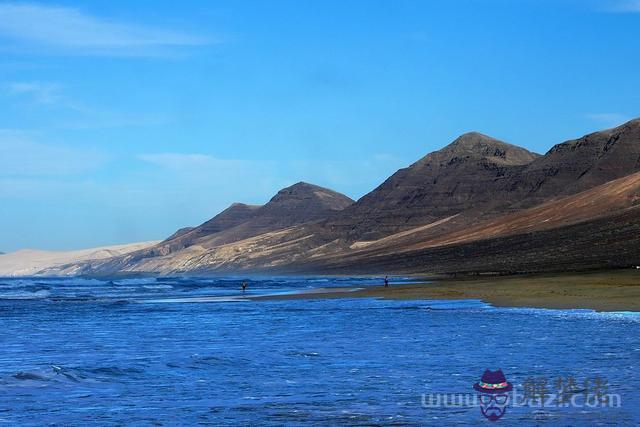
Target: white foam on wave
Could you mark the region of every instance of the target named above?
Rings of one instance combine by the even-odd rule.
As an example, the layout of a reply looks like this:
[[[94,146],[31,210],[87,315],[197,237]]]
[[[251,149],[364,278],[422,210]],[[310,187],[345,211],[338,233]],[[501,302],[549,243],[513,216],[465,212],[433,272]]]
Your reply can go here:
[[[591,309],[560,309],[538,308],[503,307],[496,310],[507,311],[511,313],[519,313],[537,315],[541,315],[570,318],[588,318],[596,320],[629,321],[635,323],[640,322],[640,312],[620,311],[612,311],[608,312],[604,311],[598,311]]]
[[[114,284],[119,285],[149,285],[157,282],[156,278],[132,278],[128,279],[123,279],[113,280]]]
[[[22,292],[4,293],[0,294],[0,299],[9,300],[31,300],[42,299],[46,298],[50,296],[50,292],[46,290],[41,290],[34,292]]]
[[[430,309],[449,309],[453,310],[478,309],[495,312],[550,316],[570,318],[588,318],[596,320],[627,321],[640,323],[640,312],[620,311],[613,311],[607,312],[590,309],[560,309],[544,308],[522,307],[496,307],[488,303],[478,299],[468,299],[466,300],[418,300],[421,304],[425,304],[425,308]]]
[[[173,289],[173,286],[172,285],[168,285],[164,284],[166,285],[143,285],[142,287],[146,289],[155,290],[168,290]]]
[[[250,299],[242,297],[226,296],[212,297],[214,296],[205,296],[201,297],[172,298],[147,299],[135,302],[142,303],[150,303],[154,304],[163,303],[199,303],[232,302],[244,302],[251,301]]]

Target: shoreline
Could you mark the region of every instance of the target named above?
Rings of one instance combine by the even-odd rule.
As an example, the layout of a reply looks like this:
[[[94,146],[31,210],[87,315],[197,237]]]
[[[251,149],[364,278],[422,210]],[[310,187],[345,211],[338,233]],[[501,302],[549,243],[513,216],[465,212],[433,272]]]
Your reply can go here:
[[[347,288],[319,288],[315,290],[292,294],[257,296],[250,299],[258,301],[303,299],[360,298],[373,298],[403,300],[462,300],[469,299],[480,300],[497,307],[520,307],[558,309],[591,309],[597,311],[629,311],[640,312],[640,271],[635,269],[582,273],[545,274],[525,276],[510,276],[437,279],[427,283],[395,285],[385,288],[381,285]]]

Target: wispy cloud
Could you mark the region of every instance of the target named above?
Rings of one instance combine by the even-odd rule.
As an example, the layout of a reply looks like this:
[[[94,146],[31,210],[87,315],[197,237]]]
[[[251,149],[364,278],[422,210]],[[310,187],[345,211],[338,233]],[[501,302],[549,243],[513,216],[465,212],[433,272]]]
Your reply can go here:
[[[212,40],[180,32],[112,21],[89,15],[77,9],[34,4],[0,3],[0,36],[37,48],[53,49],[63,52],[96,55],[152,56],[170,53],[172,48],[204,45],[214,43]]]
[[[12,82],[0,83],[0,93],[38,108],[44,107],[49,110],[54,109],[61,111],[69,110],[74,113],[71,119],[56,119],[52,127],[56,129],[90,129],[157,126],[173,123],[174,119],[166,115],[150,113],[120,112],[106,110],[87,105],[69,96],[62,85],[57,83],[36,81]]]
[[[247,195],[260,194],[267,196],[283,187],[302,180],[337,190],[354,197],[360,197],[362,188],[374,188],[378,183],[379,175],[387,176],[406,165],[409,161],[384,153],[379,153],[357,159],[322,161],[318,159],[311,161],[306,159],[279,161],[258,161],[243,159],[222,159],[206,154],[157,153],[139,155],[138,159],[155,166],[167,176],[179,181],[188,182],[190,186],[205,186],[208,192],[214,187],[218,192],[223,187],[232,187]],[[261,200],[250,196],[235,201],[252,201]]]
[[[63,86],[57,83],[52,82],[34,81],[13,81],[15,82],[0,83],[0,91],[11,96],[36,106],[41,107],[69,110],[86,115],[90,109],[66,95]]]
[[[162,114],[140,113],[128,113],[104,111],[86,107],[80,112],[82,113],[78,119],[70,121],[61,121],[52,127],[57,129],[74,130],[102,129],[109,128],[153,127],[166,125],[175,123],[175,118]]]
[[[81,174],[92,171],[101,166],[106,160],[104,153],[88,148],[76,148],[69,146],[57,144],[47,144],[35,141],[33,133],[14,129],[0,129],[0,151],[2,155],[0,159],[0,177],[13,176],[52,176]]]
[[[608,12],[619,13],[640,13],[640,0],[603,0],[599,5],[601,10]]]
[[[241,160],[221,159],[208,155],[202,154],[161,153],[143,154],[137,157],[141,160],[173,171],[182,172],[197,172],[202,170],[213,171],[225,171],[234,170],[238,171],[249,167],[251,162]]]
[[[618,126],[632,119],[628,116],[623,114],[617,113],[590,113],[586,114],[586,118],[597,123],[602,126],[613,127]]]
[[[151,184],[143,197],[147,199],[165,200],[169,206],[177,202],[189,205],[189,208],[204,203],[211,206],[216,205],[215,209],[208,208],[200,212],[214,213],[221,210],[231,202],[240,201],[248,203],[262,203],[279,188],[284,187],[288,180],[282,177],[281,170],[275,162],[244,159],[225,159],[202,153],[164,153],[142,154],[136,157],[152,167],[138,170],[136,182]],[[207,197],[200,197],[206,193]]]
[[[53,104],[57,102],[61,99],[60,89],[59,85],[53,83],[33,82],[12,82],[6,84],[6,89],[10,94],[27,96],[35,102],[39,104]]]

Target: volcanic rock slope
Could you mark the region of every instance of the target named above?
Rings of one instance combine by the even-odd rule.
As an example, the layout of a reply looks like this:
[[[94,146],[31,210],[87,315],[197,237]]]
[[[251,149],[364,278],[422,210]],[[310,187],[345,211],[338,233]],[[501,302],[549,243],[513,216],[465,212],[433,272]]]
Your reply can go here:
[[[522,170],[539,156],[526,150],[478,133],[472,132],[463,135],[441,150],[429,154],[409,167],[398,171],[378,187],[326,224],[330,228],[349,239],[366,240],[373,239],[433,222],[437,220],[473,210],[477,215],[487,211],[504,209],[511,203],[510,194],[504,190]]]
[[[255,206],[235,203],[219,214],[197,227],[179,231],[161,243],[141,251],[134,252],[125,256],[85,263],[81,266],[82,274],[106,274],[128,272],[173,273],[225,267],[232,268],[242,268],[238,265],[234,265],[234,257],[251,254],[256,249],[261,252],[268,251],[268,246],[276,244],[277,240],[285,236],[290,237],[289,231],[301,224],[311,228],[315,222],[325,219],[352,204],[353,200],[342,194],[316,185],[300,182],[278,192],[269,202],[262,206]],[[268,240],[261,248],[244,241],[258,237]],[[75,268],[75,266],[66,266],[63,268]]]
[[[633,262],[638,242],[627,233],[635,227],[638,176],[630,176],[640,170],[640,118],[616,128],[602,131],[556,145],[543,156],[475,132],[463,135],[444,148],[395,173],[381,185],[355,203],[338,193],[302,182],[279,192],[269,203],[260,207],[236,204],[199,227],[180,232],[152,248],[110,260],[84,265],[83,272],[137,271],[158,273],[251,271],[256,272],[423,272],[552,270],[554,266],[576,268],[579,260],[590,263],[579,268],[616,264],[611,260],[619,254],[619,264]],[[613,235],[626,236],[627,243],[605,238]],[[547,260],[536,265],[535,259]]]
[[[499,186],[497,204],[481,200],[465,210],[441,213],[433,223],[394,233],[372,241],[364,239],[352,245],[352,251],[339,257],[329,257],[316,267],[307,264],[306,269],[321,269],[326,272],[337,268],[358,268],[413,272],[496,271],[542,271],[595,268],[640,264],[640,240],[631,230],[635,230],[638,217],[640,154],[640,120],[634,120],[619,127],[595,133],[554,146],[546,155],[536,158],[522,168],[512,169],[489,185],[490,193],[495,191],[491,184]],[[492,241],[491,252],[485,246]],[[356,203],[351,209],[359,208]]]

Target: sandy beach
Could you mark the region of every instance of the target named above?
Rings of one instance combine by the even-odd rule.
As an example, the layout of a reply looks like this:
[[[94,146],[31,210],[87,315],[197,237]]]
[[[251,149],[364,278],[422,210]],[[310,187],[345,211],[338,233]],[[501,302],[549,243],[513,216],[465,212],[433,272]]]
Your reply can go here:
[[[377,298],[406,300],[411,299],[453,300],[468,299],[478,299],[499,307],[523,307],[565,309],[591,309],[599,311],[640,311],[640,270],[629,269],[583,273],[569,273],[549,275],[516,276],[452,279],[439,279],[431,282],[407,285],[392,285],[388,289],[381,286],[372,286],[365,289],[319,289],[315,291],[296,294],[256,297],[257,300],[309,299],[330,298]]]

